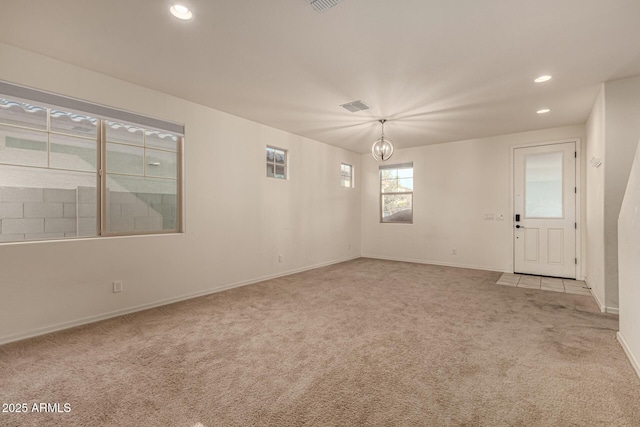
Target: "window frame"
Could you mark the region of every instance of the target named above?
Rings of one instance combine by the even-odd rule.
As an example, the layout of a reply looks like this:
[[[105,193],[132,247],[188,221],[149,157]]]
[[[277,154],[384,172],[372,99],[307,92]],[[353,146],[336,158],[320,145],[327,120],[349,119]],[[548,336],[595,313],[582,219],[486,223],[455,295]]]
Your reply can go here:
[[[382,184],[382,172],[385,170],[391,170],[412,169],[412,188],[414,183],[413,168],[413,162],[379,166],[378,174],[379,176],[379,224],[413,224],[414,210],[414,190],[401,192],[384,192]],[[409,195],[411,200],[411,221],[384,221],[383,212],[384,214],[384,196],[392,196],[395,195]]]
[[[266,145],[265,150],[265,158],[267,166],[273,166],[273,176],[269,176],[267,172],[265,177],[285,181],[289,180],[289,154],[287,149],[282,148],[269,145]],[[275,152],[278,151],[284,153],[284,165],[276,163],[275,157]],[[276,166],[284,166],[284,176],[282,177],[277,176],[276,171]],[[266,153],[269,149],[274,150],[274,161],[269,161],[267,157],[266,158]]]
[[[74,169],[51,167],[51,146],[52,136],[61,135],[95,142],[96,152],[96,168],[85,173],[95,174],[96,184],[96,234],[89,236],[58,237],[2,241],[0,244],[22,243],[27,242],[31,243],[67,240],[92,239],[106,237],[169,234],[179,234],[184,232],[184,207],[183,203],[184,181],[183,165],[184,153],[184,126],[92,103],[85,101],[28,88],[0,81],[0,97],[15,102],[34,105],[46,109],[46,129],[39,129],[6,123],[3,127],[41,132],[46,135],[47,157],[47,166],[31,166],[18,163],[2,162],[0,168],[4,166],[24,168],[35,168],[45,171],[49,170],[61,172],[77,172]],[[107,179],[108,175],[106,167],[107,155],[107,141],[106,134],[107,122],[124,123],[141,128],[145,137],[147,131],[159,131],[176,137],[176,151],[146,145],[146,138],[141,146],[144,150],[143,161],[146,169],[146,149],[176,153],[176,177],[147,176],[152,179],[166,179],[176,182],[176,200],[175,227],[170,229],[132,230],[114,232],[107,229]],[[95,137],[82,136],[51,129],[51,113],[56,110],[65,113],[85,115],[97,120]],[[152,123],[162,127],[150,126]],[[126,118],[141,120],[125,120]],[[146,172],[142,177],[147,178]]]
[[[347,163],[341,162],[340,167],[340,186],[344,188],[355,188],[354,172],[354,168],[353,165]],[[347,166],[348,167],[350,172],[349,175],[347,175],[343,174],[342,170],[343,166]],[[349,179],[349,185],[347,186],[343,185],[343,181],[347,176]]]

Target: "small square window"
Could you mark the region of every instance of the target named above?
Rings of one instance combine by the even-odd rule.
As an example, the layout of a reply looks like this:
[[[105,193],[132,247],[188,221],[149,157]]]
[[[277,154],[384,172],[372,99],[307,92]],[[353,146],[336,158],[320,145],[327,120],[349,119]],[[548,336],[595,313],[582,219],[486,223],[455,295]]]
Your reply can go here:
[[[353,166],[345,163],[341,163],[341,177],[340,182],[341,186],[350,188],[354,188]]]
[[[266,176],[269,177],[281,179],[287,179],[287,164],[288,158],[287,151],[279,148],[266,146]]]

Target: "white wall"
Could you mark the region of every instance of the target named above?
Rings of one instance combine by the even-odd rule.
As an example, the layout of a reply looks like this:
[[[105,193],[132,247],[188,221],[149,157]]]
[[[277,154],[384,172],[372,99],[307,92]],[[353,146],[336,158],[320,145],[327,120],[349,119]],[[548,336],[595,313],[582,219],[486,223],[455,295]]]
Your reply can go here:
[[[585,213],[586,231],[586,280],[602,311],[606,311],[605,300],[605,246],[604,223],[604,201],[605,169],[607,165],[605,158],[605,89],[603,84],[585,126],[586,130],[586,153],[585,157],[586,165],[586,209]],[[594,157],[601,159],[603,163],[598,168],[591,166],[591,161]]]
[[[397,151],[388,163],[414,162],[414,224],[379,224],[379,196],[378,165],[368,153],[362,156],[362,246],[363,256],[469,267],[509,272],[513,270],[513,233],[512,208],[510,204],[510,153],[514,145],[563,140],[574,138],[584,138],[584,126],[573,126],[412,148]],[[504,221],[487,221],[483,218],[485,213],[504,214]],[[457,255],[452,255],[452,248],[457,248]],[[578,255],[581,264],[583,256]]]
[[[633,158],[640,134],[640,76],[605,83],[605,93],[606,123],[605,127],[606,141],[606,161],[609,167],[605,167],[605,191],[604,195],[605,237],[605,284],[606,288],[605,297],[605,306],[618,308],[618,219],[621,206],[628,180]]]
[[[619,284],[620,310],[618,338],[626,352],[637,373],[640,377],[640,309],[640,251],[640,147],[636,151],[635,157],[621,208],[618,225],[618,236]]]
[[[136,309],[315,266],[360,256],[360,190],[339,187],[340,162],[353,163],[357,174],[360,169],[360,155],[268,127],[170,96],[0,43],[0,79],[184,124],[186,129],[185,163],[186,233],[177,235],[147,236],[30,243],[0,244],[0,343]],[[289,149],[291,180],[283,181],[265,178],[265,148],[266,144]],[[124,280],[124,293],[112,294],[113,280]],[[278,263],[278,254],[284,255],[284,262]],[[364,182],[356,175],[356,183]]]

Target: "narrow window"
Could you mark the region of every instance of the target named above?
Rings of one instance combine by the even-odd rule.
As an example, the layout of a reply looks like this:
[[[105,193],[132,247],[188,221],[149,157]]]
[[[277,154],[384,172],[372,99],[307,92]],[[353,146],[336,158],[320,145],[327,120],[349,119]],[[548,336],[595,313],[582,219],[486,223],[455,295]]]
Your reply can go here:
[[[345,187],[352,188],[354,187],[353,172],[353,166],[348,164],[342,163],[341,164],[341,186]]]
[[[176,232],[180,231],[180,159],[182,139],[179,134],[145,126],[115,121],[85,111],[52,106],[51,99],[114,114],[130,114],[132,118],[141,116],[25,88],[17,90],[47,98],[47,104],[7,95],[0,95],[0,242]],[[3,83],[11,92],[16,87]]]
[[[380,216],[382,223],[413,223],[413,163],[380,166],[381,215]]]
[[[266,165],[267,177],[282,179],[287,179],[287,164],[288,158],[286,150],[274,147],[266,146]]]

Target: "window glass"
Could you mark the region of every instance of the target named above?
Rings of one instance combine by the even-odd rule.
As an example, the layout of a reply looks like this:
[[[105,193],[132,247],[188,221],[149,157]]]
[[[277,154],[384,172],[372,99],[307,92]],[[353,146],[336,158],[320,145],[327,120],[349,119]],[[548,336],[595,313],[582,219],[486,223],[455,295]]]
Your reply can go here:
[[[107,230],[111,233],[129,233],[150,231],[173,230],[178,227],[178,219],[177,198],[178,190],[177,181],[173,179],[160,179],[156,178],[115,175],[108,175],[106,201],[107,199],[106,222]]]
[[[158,177],[175,178],[177,174],[177,153],[150,149],[146,149],[146,175],[149,176]]]
[[[341,166],[341,186],[346,187],[352,187],[354,186],[353,177],[353,166],[348,164],[342,163]]]
[[[0,104],[0,138],[0,242],[58,239],[96,236],[98,232],[97,213],[97,122],[88,119],[84,125],[74,122],[75,115],[70,113],[60,114],[56,117],[48,117],[49,109],[2,98]],[[47,120],[51,121],[53,128],[66,134],[47,131]],[[89,137],[74,137],[73,133]],[[64,121],[55,121],[62,116]],[[78,124],[78,129],[74,129],[74,124]]]
[[[179,192],[178,167],[179,158],[177,152],[179,137],[173,134],[145,129],[129,125],[117,129],[119,143],[107,142],[106,161],[107,166],[106,185],[107,189],[106,200],[106,232],[116,234],[134,234],[144,232],[178,230],[178,196]],[[131,136],[122,133],[121,129],[125,129]],[[138,145],[142,140],[144,147]]]
[[[563,218],[563,152],[557,152],[555,153],[548,153],[527,155],[525,159],[525,209],[527,218]]]
[[[106,169],[107,173],[136,175],[143,176],[144,174],[144,149],[140,147],[111,143],[110,142],[106,144]]]
[[[61,135],[51,134],[50,151],[50,164],[52,168],[91,172],[97,171],[97,141],[93,139],[77,138],[65,135]]]
[[[91,138],[95,140],[97,133],[97,126],[98,120],[89,116],[56,110],[51,110],[50,119],[51,132],[61,133]]]
[[[180,231],[180,169],[179,164],[182,139],[179,135],[93,117],[84,113],[65,111],[61,109],[35,106],[23,101],[9,99],[0,95],[0,243],[30,240],[58,239],[115,234],[135,234]],[[105,175],[100,177],[100,154],[104,150]],[[98,130],[101,126],[104,130],[104,141]],[[100,213],[104,219],[104,227],[99,223]]]
[[[178,137],[175,135],[169,133],[157,131],[145,131],[145,146],[150,147],[172,151],[177,151],[178,143]]]
[[[47,128],[47,109],[43,107],[33,105],[17,101],[6,99],[0,96],[0,123],[26,127],[33,129],[46,130]]]
[[[412,222],[413,218],[412,203],[412,194],[397,194],[391,195],[387,194],[383,194],[382,197],[383,198],[382,203],[383,207],[382,218],[382,222]]]
[[[4,125],[0,125],[0,163],[7,164],[43,167],[48,167],[48,150],[47,133],[39,131]]]
[[[110,121],[106,121],[106,138],[108,142],[120,143],[134,145],[144,145],[144,134],[143,129],[132,125],[114,122]]]
[[[380,167],[381,217],[381,222],[386,223],[413,223],[413,165],[404,165]]]
[[[287,179],[287,151],[285,150],[274,147],[266,147],[266,176],[275,178],[280,179]]]

